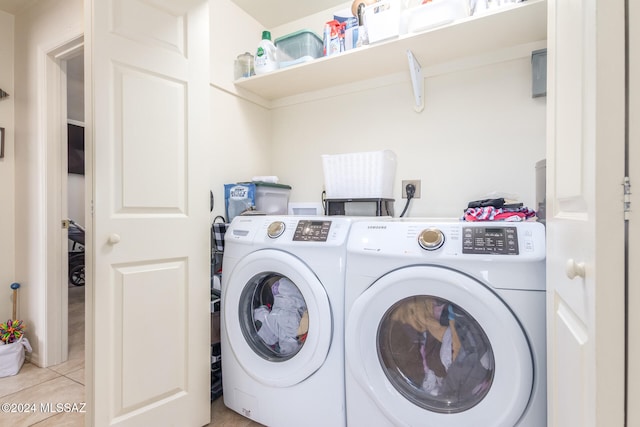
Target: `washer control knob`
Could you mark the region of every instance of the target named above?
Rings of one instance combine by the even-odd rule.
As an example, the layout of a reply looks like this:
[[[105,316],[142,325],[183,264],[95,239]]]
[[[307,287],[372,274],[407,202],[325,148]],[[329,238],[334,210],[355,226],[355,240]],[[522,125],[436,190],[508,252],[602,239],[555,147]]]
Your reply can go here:
[[[285,230],[286,227],[284,222],[280,221],[275,221],[270,224],[267,229],[267,234],[269,237],[274,239],[282,235]]]
[[[431,251],[440,248],[443,244],[445,239],[444,235],[441,230],[433,228],[429,228],[422,231],[419,236],[418,239],[419,244],[423,249]]]

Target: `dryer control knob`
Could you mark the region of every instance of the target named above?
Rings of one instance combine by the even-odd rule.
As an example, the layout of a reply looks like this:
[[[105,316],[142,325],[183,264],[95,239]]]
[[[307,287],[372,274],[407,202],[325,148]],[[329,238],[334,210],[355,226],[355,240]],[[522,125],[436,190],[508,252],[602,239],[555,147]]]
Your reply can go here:
[[[435,250],[439,248],[443,245],[445,238],[443,233],[439,229],[432,228],[426,229],[421,232],[418,238],[419,245],[426,250]]]
[[[271,238],[276,238],[283,234],[285,230],[285,223],[281,221],[276,221],[271,223],[268,227],[267,231],[267,235]]]

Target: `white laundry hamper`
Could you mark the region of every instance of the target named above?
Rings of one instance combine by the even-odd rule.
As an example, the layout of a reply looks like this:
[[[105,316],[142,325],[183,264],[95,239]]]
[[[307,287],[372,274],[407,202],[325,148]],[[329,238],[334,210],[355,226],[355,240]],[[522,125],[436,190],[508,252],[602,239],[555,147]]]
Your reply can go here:
[[[26,337],[22,336],[17,341],[8,344],[0,345],[0,377],[4,377],[16,375],[20,370],[25,360],[25,349],[30,352],[32,351],[29,341]]]
[[[361,199],[370,198],[393,199],[393,187],[396,169],[396,154],[390,150],[380,150],[382,151],[361,152],[331,155],[322,155],[326,199]]]

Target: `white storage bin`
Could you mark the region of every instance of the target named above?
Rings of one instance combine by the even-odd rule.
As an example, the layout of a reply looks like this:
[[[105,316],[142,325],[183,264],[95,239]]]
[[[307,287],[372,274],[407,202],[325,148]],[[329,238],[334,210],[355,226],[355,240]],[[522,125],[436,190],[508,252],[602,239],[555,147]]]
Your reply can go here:
[[[402,11],[400,18],[399,33],[403,34],[422,31],[448,24],[456,20],[469,16],[470,12],[468,0],[433,0],[432,2]]]
[[[382,198],[387,199],[393,199],[393,186],[396,169],[396,154],[390,150],[381,150],[383,151],[362,152],[332,155],[322,155],[326,199]]]
[[[369,44],[386,39],[398,36],[399,32],[399,23],[401,7],[400,0],[382,0],[364,8],[364,19],[368,35]]]

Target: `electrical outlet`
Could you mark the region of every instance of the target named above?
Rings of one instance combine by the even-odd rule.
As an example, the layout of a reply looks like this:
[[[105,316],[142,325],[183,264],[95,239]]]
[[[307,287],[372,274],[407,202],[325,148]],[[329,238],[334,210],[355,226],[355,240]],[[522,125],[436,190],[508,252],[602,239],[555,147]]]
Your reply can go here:
[[[402,180],[402,198],[405,199],[407,198],[406,190],[406,186],[409,184],[413,184],[415,187],[415,193],[413,198],[420,198],[421,194],[421,180]]]

